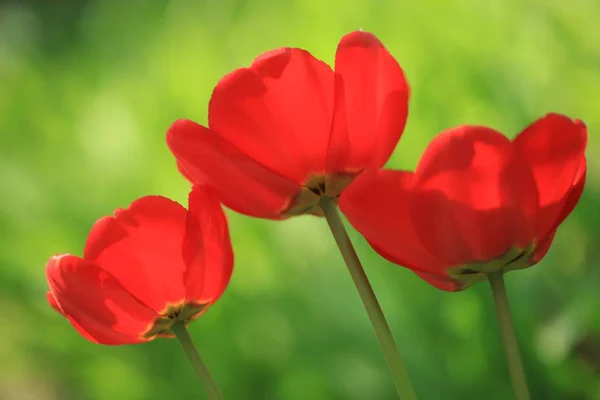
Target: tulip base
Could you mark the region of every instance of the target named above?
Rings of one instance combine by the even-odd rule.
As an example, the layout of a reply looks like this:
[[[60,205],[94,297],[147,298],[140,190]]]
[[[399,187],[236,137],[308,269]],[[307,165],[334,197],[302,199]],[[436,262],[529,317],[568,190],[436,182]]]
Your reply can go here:
[[[164,312],[161,313],[161,316],[157,318],[149,329],[143,336],[148,339],[152,339],[156,337],[171,338],[175,337],[175,336],[172,330],[173,325],[180,322],[186,325],[191,321],[195,319],[207,310],[207,304],[193,303],[183,303],[178,305],[169,305]]]
[[[320,206],[320,201],[323,196],[335,202],[339,197],[343,189],[354,180],[359,171],[324,175],[317,174],[310,176],[307,181],[303,184],[300,192],[290,203],[290,204],[283,213],[284,217],[289,217],[304,214],[309,214],[322,217],[325,214]]]
[[[200,356],[183,322],[176,322],[171,329],[181,344],[193,367],[199,379],[203,384],[210,400],[224,400],[218,388],[209,371]]]
[[[474,262],[461,266],[448,269],[448,273],[452,279],[461,282],[463,288],[469,287],[478,282],[486,279],[491,274],[496,272],[503,273],[514,270],[527,268],[532,265],[531,258],[534,251],[534,246],[532,245],[527,248],[512,248],[497,258],[484,262]]]
[[[334,200],[323,196],[319,202],[329,226],[359,294],[375,332],[389,368],[400,398],[406,400],[416,400],[417,398],[413,388],[404,363],[398,350],[384,315],[354,248],[343,224]]]
[[[499,321],[508,365],[511,379],[517,400],[530,400],[530,396],[516,336],[514,326],[510,312],[508,300],[502,271],[497,271],[486,274],[489,280],[491,285]]]

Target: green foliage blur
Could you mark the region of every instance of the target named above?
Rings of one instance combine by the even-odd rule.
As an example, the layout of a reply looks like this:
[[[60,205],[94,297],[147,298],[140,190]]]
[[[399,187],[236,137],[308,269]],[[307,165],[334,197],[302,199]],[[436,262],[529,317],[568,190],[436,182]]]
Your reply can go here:
[[[44,267],[49,256],[56,253],[80,254],[93,221],[146,194],[162,194],[185,204],[189,185],[178,173],[163,136],[172,121],[183,117],[206,123],[207,101],[216,82],[229,71],[249,64],[259,53],[281,46],[302,47],[331,64],[339,38],[359,28],[375,33],[403,66],[412,89],[408,126],[388,166],[412,169],[429,140],[441,130],[464,123],[489,125],[511,136],[543,114],[554,110],[586,121],[590,132],[588,182],[580,204],[570,218],[563,224],[545,261],[531,269],[507,274],[507,286],[534,399],[600,400],[600,202],[599,129],[600,125],[600,5],[597,0],[509,0],[490,2],[478,0],[334,0],[74,1],[0,1],[0,385],[0,400],[122,400],[203,398],[203,392],[177,341],[161,340],[138,346],[105,347],[87,342],[46,303]],[[228,211],[237,262],[231,284],[222,299],[190,328],[197,345],[227,399],[340,400],[383,400],[397,397],[365,312],[324,220],[307,216],[279,222],[252,219]],[[513,398],[489,287],[484,282],[462,293],[445,293],[432,288],[411,273],[380,258],[354,230],[352,236],[402,352],[421,399],[468,399],[509,400]]]

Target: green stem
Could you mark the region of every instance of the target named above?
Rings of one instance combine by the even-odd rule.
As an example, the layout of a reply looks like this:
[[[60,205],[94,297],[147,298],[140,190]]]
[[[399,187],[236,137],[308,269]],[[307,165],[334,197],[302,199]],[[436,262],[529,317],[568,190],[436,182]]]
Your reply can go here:
[[[320,204],[335,240],[345,262],[374,329],[380,345],[385,357],[398,393],[401,399],[408,400],[416,400],[417,398],[413,388],[404,363],[398,350],[384,315],[345,228],[335,203],[330,198],[322,197]]]
[[[515,394],[517,400],[529,400],[530,398],[525,374],[522,363],[514,327],[511,315],[502,271],[501,270],[487,274],[491,285],[502,335],[503,342],[510,374]]]
[[[214,400],[224,400],[217,386],[200,356],[185,326],[182,322],[177,322],[172,326],[172,330],[181,344],[193,367],[199,379],[203,384],[207,392],[209,399]]]

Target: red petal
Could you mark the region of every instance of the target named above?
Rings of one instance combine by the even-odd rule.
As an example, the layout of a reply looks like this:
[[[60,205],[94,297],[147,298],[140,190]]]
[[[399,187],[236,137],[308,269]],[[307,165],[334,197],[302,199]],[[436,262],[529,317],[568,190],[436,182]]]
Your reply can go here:
[[[329,147],[328,168],[333,172],[344,170],[361,169],[367,166],[378,168],[385,164],[393,151],[404,129],[408,111],[409,87],[403,72],[398,63],[378,39],[371,33],[356,31],[343,37],[338,46],[335,62],[335,73],[341,78],[336,80],[335,107],[335,125],[343,125],[334,127]]]
[[[48,303],[51,304],[49,305],[66,318],[67,318],[72,325],[84,338],[90,341],[95,343],[99,343],[97,339],[95,338],[88,332],[79,324],[74,319],[69,316],[64,314],[53,295],[51,291],[47,291],[46,295]],[[118,342],[113,344],[119,344]],[[108,343],[103,343],[106,344]]]
[[[366,170],[352,183],[346,188],[341,197],[339,204],[342,211],[346,216],[351,224],[368,240],[377,252],[390,261],[414,270],[433,271],[443,271],[444,265],[424,248],[415,234],[410,218],[408,204],[414,176],[411,172],[387,170]]]
[[[586,176],[586,163],[584,158],[572,188],[567,197],[560,215],[552,231],[539,241],[536,247],[535,252],[532,258],[532,264],[539,262],[547,253],[552,243],[558,227],[574,209],[580,198],[584,187]]]
[[[535,219],[538,201],[535,182],[526,162],[515,152],[509,140],[499,133],[489,128],[473,126],[462,126],[442,133],[428,146],[417,167],[415,185],[411,203],[412,218],[418,237],[432,253],[453,265],[460,265],[471,262],[486,261],[499,256],[514,246],[527,247],[535,237]]]
[[[301,190],[300,185],[279,175],[258,162],[248,157],[237,148],[208,129],[189,120],[178,120],[169,129],[167,136],[167,144],[177,159],[181,168],[194,183],[207,183],[216,188],[224,204],[237,212],[256,217],[277,219],[281,217],[281,213]]]
[[[239,69],[225,76],[216,86],[209,105],[209,127],[250,157],[287,178],[301,184],[306,182],[310,172],[323,172],[332,119],[334,80],[333,72],[328,65],[316,59],[308,52],[300,49],[280,48],[266,53],[256,58],[250,67]]]
[[[556,229],[570,214],[574,209],[578,202],[582,194],[585,185],[587,169],[586,163],[586,159],[584,158],[581,164],[572,187],[567,196],[560,214],[558,219],[554,227]]]
[[[557,114],[548,114],[528,127],[514,139],[514,144],[520,151],[531,166],[537,185],[541,210],[538,222],[537,237],[544,237],[554,228],[583,161],[587,140],[587,131],[585,125],[580,121],[573,121],[567,117]]]
[[[139,343],[145,341],[141,336],[158,315],[142,304],[123,288],[119,282],[111,275],[97,266],[78,257],[70,255],[54,256],[49,261],[46,268],[46,275],[50,289],[59,307],[83,336],[97,343],[114,345],[123,344]]]
[[[585,157],[578,171],[573,184],[564,201],[559,205],[562,205],[558,218],[556,219],[551,232],[555,231],[559,226],[570,214],[578,203],[584,189],[587,170]],[[554,213],[554,207],[550,206],[539,211],[546,217],[549,213]],[[555,235],[552,233],[546,236]]]
[[[532,256],[531,262],[532,266],[542,260],[545,255],[546,255],[550,248],[556,233],[556,230],[552,231],[538,242]]]
[[[226,217],[220,205],[216,192],[207,186],[195,186],[189,196],[189,210],[186,223],[186,232],[184,241],[183,254],[187,266],[184,277],[186,288],[186,299],[200,303],[214,303],[220,296],[228,285],[233,270],[233,255]]]
[[[85,259],[96,264],[112,275],[135,297],[158,313],[162,312],[168,304],[178,303],[185,298],[183,275],[185,268],[182,256],[182,248],[187,211],[184,207],[166,198],[158,196],[147,196],[134,201],[128,209],[115,211],[115,217],[103,217],[93,227],[88,238],[84,252]]]

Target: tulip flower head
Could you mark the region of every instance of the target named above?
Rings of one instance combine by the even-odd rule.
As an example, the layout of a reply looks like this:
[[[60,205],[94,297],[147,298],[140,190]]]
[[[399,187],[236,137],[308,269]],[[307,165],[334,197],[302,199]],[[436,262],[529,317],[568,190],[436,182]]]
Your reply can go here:
[[[365,168],[380,168],[389,158],[403,131],[407,119],[409,88],[400,66],[373,34],[357,31],[342,37],[337,49],[334,70],[304,50],[293,48],[281,48],[259,55],[249,67],[236,70],[222,78],[214,90],[208,108],[208,128],[185,119],[176,121],[168,130],[167,143],[176,158],[180,170],[192,183],[207,183],[216,188],[224,204],[237,212],[261,218],[280,219],[304,213],[322,215],[319,203],[321,196],[337,199],[345,187]]]
[[[96,222],[88,237],[82,258],[66,254],[51,257],[45,269],[50,290],[47,294],[49,304],[66,317],[83,336],[93,342],[111,345],[139,343],[159,337],[172,337],[171,327],[178,322],[187,324],[205,312],[222,294],[229,282],[233,265],[233,257],[226,219],[215,192],[207,187],[195,186],[190,193],[188,210],[174,201],[158,196],[143,197],[135,201],[126,209],[117,210],[113,217],[105,217]]]
[[[486,277],[491,272],[526,268],[539,262],[548,251],[558,227],[571,212],[580,198],[585,183],[587,131],[584,123],[556,114],[549,114],[532,124],[511,141],[495,130],[479,126],[463,126],[446,131],[437,136],[425,151],[414,173],[405,171],[381,170],[366,171],[347,188],[340,201],[340,208],[355,228],[362,233],[376,251],[388,260],[411,269],[434,286],[449,291],[461,290]]]

